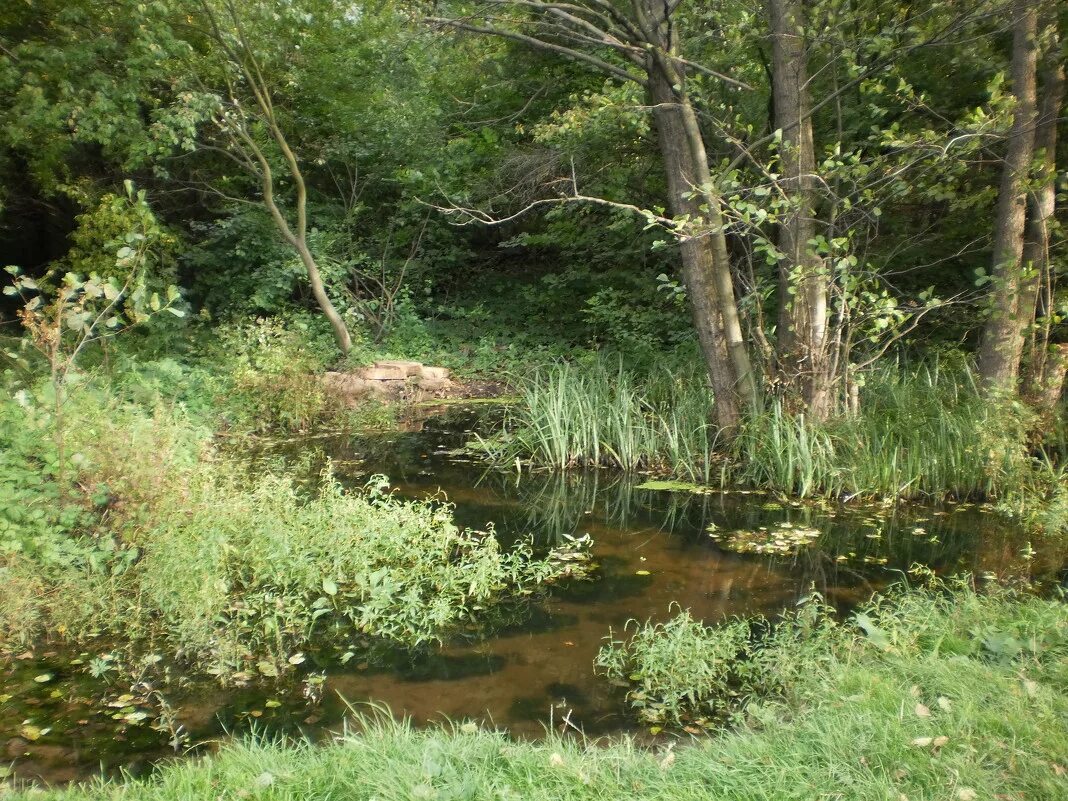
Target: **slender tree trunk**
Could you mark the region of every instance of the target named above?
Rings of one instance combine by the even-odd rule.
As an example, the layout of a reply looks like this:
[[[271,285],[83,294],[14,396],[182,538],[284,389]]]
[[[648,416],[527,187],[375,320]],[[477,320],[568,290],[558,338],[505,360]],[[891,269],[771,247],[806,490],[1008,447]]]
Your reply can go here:
[[[1068,370],[1068,343],[1059,343],[1048,346],[1045,362],[1047,367],[1030,388],[1030,400],[1039,413],[1042,430],[1048,431],[1052,416],[1062,395]]]
[[[343,319],[336,309],[326,292],[317,263],[306,243],[300,242],[296,247],[307,274],[313,295],[320,309],[331,325],[338,348],[346,355],[351,351],[352,345],[350,334]]]
[[[833,396],[826,350],[828,295],[827,280],[821,259],[808,243],[816,236],[816,200],[815,151],[808,90],[807,59],[803,34],[804,17],[801,0],[769,0],[772,47],[772,85],[775,128],[780,131],[781,187],[791,207],[779,226],[777,245],[783,256],[779,266],[779,312],[777,330],[777,366],[780,380],[801,397],[809,415],[821,420],[830,414]]]
[[[725,428],[736,426],[740,419],[740,407],[737,389],[738,375],[728,349],[728,338],[725,332],[718,286],[712,277],[717,265],[714,236],[691,236],[681,243],[682,276],[691,306],[694,324],[714,392],[716,423]],[[676,216],[702,217],[701,197],[694,189],[699,180],[691,149],[688,145],[682,115],[671,87],[665,76],[659,75],[651,81],[650,89],[659,146],[666,173],[669,194],[668,203],[671,213]]]
[[[1022,382],[1023,394],[1035,403],[1048,398],[1044,373],[1049,346],[1048,337],[1049,326],[1036,326],[1036,307],[1041,288],[1051,280],[1049,269],[1050,228],[1056,207],[1056,165],[1057,127],[1065,95],[1065,67],[1061,57],[1061,48],[1055,21],[1050,27],[1042,73],[1042,93],[1036,126],[1034,146],[1039,168],[1038,179],[1029,200],[1023,257],[1025,272],[1020,291],[1019,314],[1023,337],[1031,342]]]
[[[1001,182],[994,234],[990,314],[984,326],[979,357],[980,376],[988,390],[999,392],[1015,392],[1023,346],[1023,334],[1019,319],[1021,282],[1025,267],[1023,260],[1025,220],[1027,205],[1027,183],[1034,150],[1034,126],[1036,114],[1036,72],[1037,0],[1017,0],[1014,7],[1015,19],[1012,52],[1012,87],[1016,102]]]

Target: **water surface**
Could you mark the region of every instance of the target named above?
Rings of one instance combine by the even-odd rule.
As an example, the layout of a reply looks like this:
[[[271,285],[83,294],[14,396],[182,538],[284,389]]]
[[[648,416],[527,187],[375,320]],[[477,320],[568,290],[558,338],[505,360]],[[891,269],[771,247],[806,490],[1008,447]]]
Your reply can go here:
[[[268,452],[303,459],[309,476],[315,476],[329,457],[342,480],[357,487],[374,474],[387,474],[398,495],[448,499],[461,526],[493,529],[504,543],[531,536],[542,547],[571,536],[591,536],[598,569],[594,580],[555,588],[547,598],[485,640],[458,639],[446,647],[415,654],[396,652],[341,661],[326,653],[308,660],[302,680],[291,686],[222,687],[203,680],[182,680],[162,688],[89,675],[94,653],[80,654],[59,646],[40,646],[0,666],[0,764],[19,778],[60,782],[124,768],[136,774],[161,758],[210,748],[230,734],[254,730],[320,738],[337,729],[350,708],[373,701],[422,723],[444,718],[485,720],[520,737],[539,737],[549,726],[578,728],[593,736],[631,728],[621,693],[593,675],[593,659],[608,632],[621,633],[629,620],[664,619],[680,607],[711,623],[732,615],[777,614],[814,590],[844,610],[862,601],[918,564],[936,570],[1058,581],[1065,566],[1065,549],[1028,538],[1004,516],[974,505],[792,505],[761,494],[735,491],[698,494],[641,489],[644,478],[599,471],[567,475],[491,470],[454,451],[468,439],[473,413],[461,409],[407,424],[408,431],[359,436],[316,437],[279,444]],[[776,538],[788,544],[777,553],[753,552]],[[805,547],[789,548],[792,536],[813,529]]]

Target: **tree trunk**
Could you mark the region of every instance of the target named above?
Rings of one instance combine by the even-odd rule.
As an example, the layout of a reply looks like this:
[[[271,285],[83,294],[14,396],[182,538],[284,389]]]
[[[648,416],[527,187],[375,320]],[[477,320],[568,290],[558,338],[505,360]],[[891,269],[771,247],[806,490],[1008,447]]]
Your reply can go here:
[[[320,309],[331,325],[338,347],[345,356],[351,351],[352,345],[350,334],[344,321],[336,309],[326,292],[317,263],[306,243],[302,241],[297,244],[297,249],[306,271],[313,294]]]
[[[736,426],[740,419],[740,406],[737,389],[738,375],[728,349],[728,338],[725,332],[718,286],[712,277],[717,268],[714,237],[709,235],[687,237],[681,244],[682,276],[691,306],[694,324],[715,397],[716,424],[726,428]],[[671,87],[665,77],[659,76],[649,84],[659,146],[666,174],[669,194],[668,205],[673,216],[702,217],[701,197],[693,188],[699,184],[698,169],[694,164],[692,151],[688,144],[682,115]]]
[[[1066,374],[1068,374],[1068,344],[1063,343],[1049,346],[1046,361],[1046,368],[1040,378],[1031,388],[1030,400],[1040,415],[1044,430],[1048,431],[1055,411],[1064,389]]]
[[[1042,73],[1042,96],[1035,131],[1034,147],[1039,167],[1039,173],[1029,201],[1023,256],[1025,274],[1020,291],[1019,314],[1024,339],[1031,342],[1022,383],[1024,396],[1036,399],[1044,396],[1044,367],[1049,346],[1048,337],[1049,326],[1036,326],[1037,304],[1041,288],[1052,281],[1049,269],[1050,227],[1056,207],[1056,162],[1057,126],[1065,94],[1065,68],[1061,56],[1061,49],[1055,20],[1050,28]],[[1048,300],[1043,314],[1050,313]]]
[[[1023,264],[1024,233],[1027,204],[1027,184],[1034,148],[1034,126],[1036,114],[1036,66],[1037,0],[1017,0],[1014,9],[1016,17],[1012,50],[1012,87],[1016,102],[1001,182],[994,234],[990,314],[984,326],[979,357],[979,368],[981,379],[988,390],[1003,393],[1015,393],[1023,346],[1022,328],[1019,321],[1021,280],[1025,268]]]
[[[816,198],[815,153],[808,88],[807,59],[802,31],[804,19],[800,0],[769,0],[772,47],[772,85],[775,128],[780,131],[781,188],[790,206],[779,227],[777,245],[783,256],[779,265],[779,311],[777,329],[777,367],[779,378],[790,391],[800,396],[809,416],[822,420],[831,412],[832,378],[828,373],[826,348],[828,289],[822,260],[808,243],[816,236],[815,202]]]

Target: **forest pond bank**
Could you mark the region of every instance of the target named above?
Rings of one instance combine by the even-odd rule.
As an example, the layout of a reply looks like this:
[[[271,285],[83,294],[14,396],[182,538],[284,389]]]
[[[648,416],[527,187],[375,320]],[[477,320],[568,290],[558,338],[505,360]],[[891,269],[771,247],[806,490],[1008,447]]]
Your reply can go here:
[[[0,761],[21,778],[60,782],[125,768],[136,773],[177,752],[208,750],[223,737],[252,730],[322,737],[338,729],[350,703],[378,702],[421,723],[445,717],[488,720],[520,737],[538,737],[547,727],[565,721],[593,735],[632,728],[621,693],[593,674],[593,658],[611,627],[618,633],[629,619],[667,618],[673,603],[708,621],[752,613],[776,614],[815,588],[837,607],[850,608],[918,564],[946,573],[962,571],[1056,582],[1065,567],[1065,545],[1036,542],[996,512],[972,504],[875,506],[793,505],[747,491],[698,493],[643,489],[643,480],[605,471],[569,475],[492,471],[458,453],[475,419],[471,407],[458,406],[407,425],[408,431],[291,440],[268,449],[263,454],[301,459],[312,477],[330,457],[341,480],[360,486],[372,475],[385,474],[401,497],[447,497],[460,525],[481,529],[492,523],[502,542],[532,534],[538,544],[550,545],[569,536],[590,535],[598,568],[593,580],[556,588],[522,620],[504,621],[494,636],[478,641],[462,641],[419,655],[384,653],[376,661],[334,653],[308,654],[299,680],[284,687],[257,683],[225,688],[200,680],[159,688],[116,678],[99,658],[106,646],[88,655],[43,645],[0,667]]]

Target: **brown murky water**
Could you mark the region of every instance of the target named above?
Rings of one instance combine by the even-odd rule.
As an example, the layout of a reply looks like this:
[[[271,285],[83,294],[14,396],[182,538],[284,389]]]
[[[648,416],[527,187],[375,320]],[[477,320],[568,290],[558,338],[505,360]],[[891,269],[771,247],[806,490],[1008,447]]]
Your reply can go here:
[[[844,609],[856,604],[918,563],[943,572],[964,571],[1060,580],[1065,566],[1064,548],[1030,541],[1005,518],[976,506],[821,507],[784,505],[758,493],[730,492],[701,495],[640,489],[641,480],[604,472],[568,476],[490,471],[448,453],[464,441],[469,415],[457,411],[412,427],[421,430],[341,440],[320,438],[286,445],[290,453],[303,452],[314,466],[330,455],[343,478],[357,485],[376,472],[388,475],[399,494],[411,497],[446,496],[461,524],[481,528],[492,521],[502,541],[530,535],[546,545],[565,536],[591,535],[598,568],[596,579],[557,589],[524,618],[482,641],[458,641],[443,649],[419,654],[391,653],[372,661],[309,660],[303,682],[287,687],[222,688],[200,681],[160,690],[91,676],[92,655],[42,647],[0,666],[0,773],[57,783],[124,768],[136,774],[161,758],[212,747],[223,737],[252,730],[317,738],[337,729],[352,707],[374,701],[421,723],[445,717],[488,720],[520,737],[538,737],[549,726],[572,725],[594,735],[630,727],[621,695],[593,674],[593,658],[609,630],[620,631],[630,619],[667,618],[675,604],[708,621],[750,613],[776,614],[814,589]],[[742,552],[736,532],[761,532],[761,527],[782,532],[817,528],[820,536],[808,547],[777,554]]]

